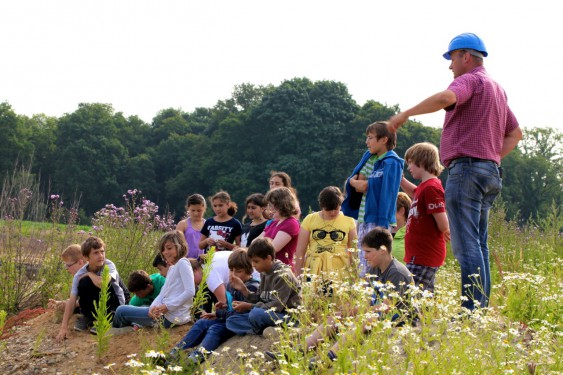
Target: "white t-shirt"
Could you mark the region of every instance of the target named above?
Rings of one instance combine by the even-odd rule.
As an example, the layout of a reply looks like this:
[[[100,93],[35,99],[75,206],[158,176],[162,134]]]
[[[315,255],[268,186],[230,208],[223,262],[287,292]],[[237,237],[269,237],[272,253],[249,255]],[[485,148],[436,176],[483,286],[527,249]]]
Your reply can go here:
[[[214,292],[222,283],[226,288],[229,282],[229,272],[228,261],[229,257],[232,253],[232,251],[216,251],[213,257],[212,264],[212,268],[209,275],[207,279],[207,285],[210,291]],[[253,277],[260,281],[260,274],[253,269]]]

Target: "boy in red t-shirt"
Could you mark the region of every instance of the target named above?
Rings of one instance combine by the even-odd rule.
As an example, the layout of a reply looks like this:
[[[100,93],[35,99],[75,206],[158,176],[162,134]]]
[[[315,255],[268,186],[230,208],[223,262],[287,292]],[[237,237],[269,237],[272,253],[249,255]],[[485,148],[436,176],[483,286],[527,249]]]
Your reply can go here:
[[[445,204],[444,190],[441,182],[438,178],[443,169],[440,163],[438,148],[432,144],[424,142],[413,145],[405,152],[405,159],[409,171],[414,179],[418,179],[422,182],[417,186],[403,177],[401,183],[401,188],[413,199],[406,224],[405,249],[405,256],[404,260],[408,269],[413,275],[415,285],[431,292],[434,291],[435,274],[446,258],[446,242],[451,238]]]

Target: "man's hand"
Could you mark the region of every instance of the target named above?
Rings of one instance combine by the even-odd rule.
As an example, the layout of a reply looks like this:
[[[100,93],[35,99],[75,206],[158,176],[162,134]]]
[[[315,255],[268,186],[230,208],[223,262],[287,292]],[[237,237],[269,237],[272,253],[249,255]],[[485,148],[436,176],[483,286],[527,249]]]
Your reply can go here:
[[[400,113],[391,117],[388,121],[387,128],[389,132],[394,133],[398,130],[400,126],[401,126],[408,120],[408,116],[403,112]]]

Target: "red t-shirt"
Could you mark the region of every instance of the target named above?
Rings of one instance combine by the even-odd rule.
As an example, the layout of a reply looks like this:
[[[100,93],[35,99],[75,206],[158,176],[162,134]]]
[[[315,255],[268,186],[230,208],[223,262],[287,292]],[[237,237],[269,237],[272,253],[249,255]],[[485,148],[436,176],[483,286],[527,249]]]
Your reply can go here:
[[[291,239],[280,251],[276,253],[276,259],[278,259],[284,263],[293,267],[293,259],[296,249],[300,226],[298,221],[294,217],[290,217],[280,222],[276,220],[267,225],[264,231],[265,236],[273,240],[280,231],[284,232],[290,235]]]
[[[410,208],[406,226],[405,247],[405,263],[413,263],[417,265],[432,267],[438,267],[442,265],[446,256],[446,245],[443,234],[439,229],[433,215],[435,213],[445,212],[445,205],[444,190],[441,181],[437,178],[433,178],[422,183],[415,189],[413,201]]]

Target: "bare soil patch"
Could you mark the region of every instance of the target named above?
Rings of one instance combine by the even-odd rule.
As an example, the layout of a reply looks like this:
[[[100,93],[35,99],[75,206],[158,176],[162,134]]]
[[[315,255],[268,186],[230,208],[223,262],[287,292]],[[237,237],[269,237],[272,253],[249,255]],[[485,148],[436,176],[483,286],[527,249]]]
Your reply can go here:
[[[60,324],[54,311],[48,310],[44,313],[11,329],[8,336],[0,341],[0,374],[89,374],[93,373],[106,374],[130,374],[133,370],[123,365],[129,360],[128,356],[132,354],[142,357],[147,350],[156,349],[158,331],[151,329],[146,329],[111,337],[109,351],[100,361],[96,355],[96,337],[88,332],[77,332],[69,329],[68,339],[61,343],[57,343],[55,338],[59,330]],[[241,360],[238,356],[238,352],[251,353],[270,349],[273,338],[262,336],[246,336],[231,338],[218,349],[222,356],[209,362],[219,373],[233,372],[242,373]],[[191,329],[191,324],[170,329],[167,351]],[[70,320],[69,328],[73,328],[76,316]],[[225,347],[230,348],[226,353],[221,350]],[[103,368],[110,364],[115,364],[109,369]]]

